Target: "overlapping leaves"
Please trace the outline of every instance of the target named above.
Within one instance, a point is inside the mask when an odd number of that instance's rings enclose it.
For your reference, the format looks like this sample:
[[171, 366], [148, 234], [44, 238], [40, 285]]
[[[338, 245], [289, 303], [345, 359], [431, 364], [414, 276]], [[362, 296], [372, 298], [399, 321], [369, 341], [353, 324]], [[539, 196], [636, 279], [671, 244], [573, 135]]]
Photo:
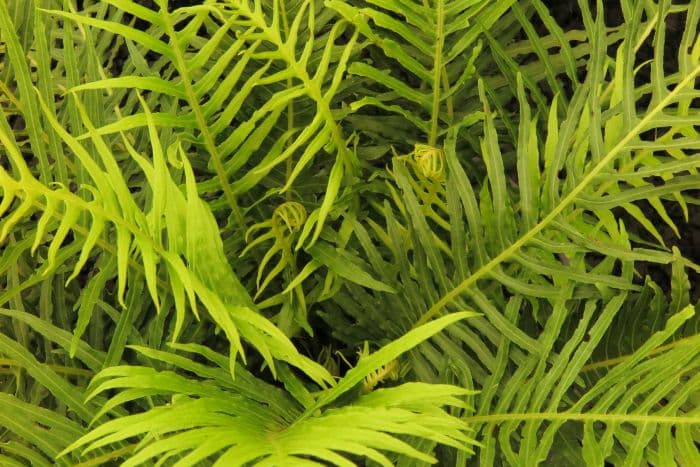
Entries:
[[[672, 86], [659, 74], [645, 91], [652, 93], [649, 105], [641, 110], [637, 101], [646, 95], [633, 93], [634, 71], [627, 64], [636, 50], [643, 5], [630, 6], [626, 39], [619, 46], [609, 85], [596, 87], [608, 66], [603, 47], [591, 49], [587, 80], [577, 87], [563, 110], [556, 97], [547, 116], [532, 115], [523, 76], [513, 76], [520, 105], [515, 154], [504, 154], [507, 138], [500, 135], [483, 85], [481, 89], [485, 124], [478, 155], [484, 174], [482, 181], [468, 175], [461, 166], [469, 151], [458, 151], [459, 128], [448, 129], [444, 147], [448, 178], [443, 186], [430, 180], [403, 158], [395, 158], [388, 187], [388, 202], [374, 204], [380, 218], [349, 219], [357, 239], [347, 247], [367, 256], [382, 281], [399, 291], [399, 297], [385, 297], [352, 287], [338, 293], [324, 316], [342, 340], [353, 343], [361, 335], [393, 334], [452, 309], [473, 308], [485, 315], [424, 344], [410, 355], [414, 373], [421, 379], [435, 381], [445, 377], [486, 388], [475, 400], [484, 420], [495, 420], [482, 431], [488, 443], [478, 454], [485, 466], [503, 460], [513, 465], [556, 459], [561, 462], [602, 462], [602, 457], [621, 459], [660, 458], [694, 463], [689, 434], [668, 437], [670, 424], [680, 432], [692, 426], [697, 403], [693, 399], [696, 352], [685, 346], [684, 340], [663, 347], [664, 358], [679, 358], [683, 363], [668, 369], [663, 378], [644, 372], [662, 360], [633, 364], [634, 358], [596, 379], [588, 392], [578, 387], [585, 362], [594, 356], [606, 358], [605, 347], [620, 335], [608, 328], [625, 302], [647, 291], [634, 280], [635, 265], [647, 262], [670, 265], [683, 278], [685, 269], [698, 267], [664, 248], [662, 239], [637, 202], [647, 200], [668, 223], [664, 204], [672, 199], [685, 206], [684, 191], [699, 187], [698, 162], [691, 140], [699, 135], [689, 124], [698, 114], [686, 100], [698, 93], [694, 87], [700, 68], [689, 46], [698, 33], [686, 33], [680, 59], [686, 70]], [[693, 311], [681, 297], [671, 307], [655, 306], [657, 335], [646, 334], [625, 347], [625, 354], [652, 350], [693, 318]], [[620, 206], [656, 238], [658, 245], [630, 237], [626, 223], [612, 210]], [[691, 144], [665, 153], [660, 145], [645, 142], [648, 129]], [[636, 387], [648, 403], [640, 405], [605, 393], [611, 383], [620, 388]], [[366, 321], [355, 297], [366, 303], [393, 303], [379, 320]], [[639, 415], [627, 426], [606, 422], [606, 410]], [[601, 16], [587, 26], [595, 44], [605, 43]], [[665, 399], [679, 392], [676, 417], [665, 418]], [[512, 413], [521, 413], [515, 419], [562, 420], [554, 423], [503, 423]], [[583, 444], [583, 451], [551, 441], [556, 434], [561, 441], [575, 437]], [[563, 420], [599, 420], [606, 428], [587, 422], [581, 432]], [[696, 32], [698, 11], [690, 7], [686, 23]], [[631, 429], [654, 445], [646, 452], [642, 443], [633, 443]], [[508, 157], [515, 157], [514, 176], [505, 166]], [[687, 289], [674, 279], [674, 290], [687, 295]], [[652, 382], [670, 381], [654, 394]], [[392, 309], [411, 309], [397, 318]], [[593, 404], [595, 413], [577, 413]]]
[[[179, 345], [178, 348], [204, 357], [215, 365], [204, 365], [184, 356], [140, 347], [135, 349], [152, 360], [160, 361], [194, 374], [197, 378], [189, 378], [171, 371], [159, 371], [151, 367], [117, 366], [106, 369], [96, 376], [92, 383], [91, 398], [112, 389], [123, 389], [105, 404], [98, 416], [118, 406], [148, 397], [161, 401], [165, 395], [172, 399], [142, 413], [118, 417], [99, 426], [67, 448], [65, 453], [84, 446], [86, 452], [137, 436], [144, 438], [126, 465], [138, 465], [152, 459], [178, 459], [175, 465], [193, 465], [206, 460], [216, 465], [321, 465], [318, 461], [339, 465], [354, 465], [347, 455], [362, 456], [386, 466], [394, 465], [386, 453], [398, 454], [426, 462], [435, 462], [434, 458], [402, 440], [403, 435], [421, 438], [463, 450], [475, 442], [466, 434], [467, 426], [461, 418], [448, 414], [442, 406], [467, 408], [460, 397], [473, 392], [456, 386], [408, 383], [362, 395], [352, 393], [358, 384], [373, 371], [450, 324], [470, 315], [459, 313], [435, 321], [411, 332], [361, 360], [330, 390], [310, 392], [299, 378], [285, 366], [280, 376], [289, 393], [261, 381], [243, 368], [235, 380], [231, 380], [226, 368], [226, 358], [201, 345]], [[339, 397], [350, 395], [349, 401], [339, 402]]]
[[[168, 61], [173, 69], [167, 78], [164, 72], [153, 76], [123, 76], [90, 82], [73, 88], [73, 91], [122, 88], [147, 90], [187, 102], [189, 113], [178, 109], [153, 115], [156, 126], [174, 127], [188, 135], [201, 147], [215, 176], [198, 187], [200, 193], [220, 189], [238, 224], [245, 224], [244, 213], [237, 200], [259, 183], [278, 165], [288, 161], [287, 180], [281, 191], [290, 189], [294, 181], [319, 152], [326, 152], [335, 157], [323, 201], [309, 222], [317, 224], [312, 239], [317, 238], [346, 174], [352, 175], [357, 162], [333, 116], [332, 102], [341, 83], [355, 40], [354, 34], [340, 46], [335, 43], [349, 32], [349, 23], [338, 21], [321, 31], [320, 41], [316, 39], [316, 12], [312, 1], [288, 2], [235, 1], [217, 8], [207, 5], [183, 8], [169, 13], [166, 1], [159, 3], [160, 11], [153, 11], [128, 0], [116, 0], [109, 3], [151, 24], [146, 31], [108, 21], [62, 11], [51, 11], [54, 14], [117, 34], [142, 47], [141, 54], [156, 53]], [[146, 125], [146, 115], [135, 113], [99, 129], [101, 135]], [[311, 102], [313, 118], [295, 121], [294, 106], [296, 101], [307, 107]], [[279, 142], [261, 157], [258, 151], [260, 141], [274, 138]], [[252, 115], [245, 113], [252, 101], [261, 99]], [[281, 118], [287, 112], [287, 127], [280, 133]], [[201, 28], [211, 31], [211, 37], [199, 37]], [[253, 92], [255, 88], [266, 88], [266, 95]]]
[[[0, 257], [0, 304], [13, 306], [0, 312], [2, 366], [8, 369], [0, 405], [23, 420], [9, 419], [0, 461], [13, 465], [21, 459], [43, 465], [71, 442], [60, 462], [86, 459], [80, 448], [103, 460], [246, 463], [353, 465], [359, 455], [386, 465], [434, 461], [462, 466], [471, 454], [467, 425], [476, 429], [475, 455], [482, 464], [697, 464], [698, 320], [691, 302], [688, 270], [698, 268], [668, 243], [651, 211], [679, 235], [682, 229], [666, 210], [674, 202], [687, 217], [699, 185], [697, 145], [700, 4], [622, 0], [623, 26], [606, 26], [600, 1], [595, 11], [580, 1], [583, 29], [563, 32], [541, 2], [429, 1], [226, 1], [176, 9], [161, 0], [155, 10], [129, 0], [89, 3], [83, 12], [47, 0], [25, 17], [0, 5], [1, 33], [9, 59], [3, 65], [0, 184], [0, 233], [7, 245]], [[309, 339], [290, 343], [300, 326], [331, 341], [323, 350], [351, 352], [364, 344], [381, 349], [335, 382], [328, 371], [310, 359], [319, 344]], [[276, 226], [275, 207], [282, 205], [311, 213], [267, 250], [253, 240], [242, 261], [244, 225]], [[420, 380], [359, 395], [362, 379], [392, 362], [407, 379]], [[668, 19], [684, 22], [675, 71], [669, 72], [664, 55]], [[221, 355], [202, 345], [183, 346], [193, 359], [161, 346], [164, 338], [203, 339], [213, 346], [231, 345], [230, 355]], [[261, 290], [278, 289], [263, 307], [283, 307], [272, 324], [250, 299], [257, 282]], [[263, 368], [230, 368], [249, 343], [262, 357]], [[672, 270], [668, 288], [640, 275], [650, 263]], [[129, 51], [120, 77], [103, 78], [114, 66], [121, 46]], [[56, 437], [49, 440], [26, 431], [34, 422]], [[480, 317], [453, 323], [464, 309], [479, 311]], [[264, 276], [276, 249], [285, 250], [281, 261]], [[104, 353], [84, 343], [112, 340]], [[284, 388], [263, 382], [269, 368]], [[653, 61], [639, 58], [643, 47], [653, 48]], [[191, 319], [203, 307], [211, 319]], [[47, 28], [63, 47], [40, 34]], [[104, 367], [89, 387], [86, 378]]]
[[[299, 354], [291, 343], [277, 328], [254, 311], [252, 301], [227, 263], [214, 218], [208, 208], [198, 197], [193, 172], [186, 159], [181, 159], [187, 181], [187, 198], [169, 176], [164, 153], [151, 119], [150, 126], [153, 149], [153, 164], [140, 155], [123, 139], [131, 155], [141, 166], [152, 188], [152, 205], [147, 213], [142, 212], [133, 200], [112, 153], [83, 113], [85, 124], [92, 133], [92, 140], [101, 159], [101, 165], [94, 161], [84, 146], [62, 128], [53, 116], [48, 115], [53, 127], [80, 160], [94, 182], [94, 188], [86, 187], [91, 199], [84, 199], [65, 188], [51, 189], [34, 178], [11, 135], [0, 130], [0, 137], [20, 177], [14, 178], [4, 169], [0, 169], [0, 181], [3, 191], [2, 213], [18, 198], [21, 202], [5, 221], [0, 235], [5, 238], [16, 223], [39, 209], [40, 216], [33, 249], [42, 243], [48, 227], [52, 227], [53, 236], [47, 252], [46, 274], [54, 269], [58, 252], [69, 233], [74, 230], [82, 213], [90, 213], [91, 220], [87, 234], [75, 240], [80, 248], [80, 257], [69, 280], [78, 274], [87, 261], [108, 223], [114, 228], [114, 243], [117, 247], [118, 299], [123, 302], [130, 251], [133, 247], [137, 249], [150, 295], [157, 308], [160, 301], [158, 276], [167, 272], [169, 292], [173, 294], [178, 316], [173, 338], [177, 337], [183, 321], [187, 298], [194, 313], [199, 299], [215, 322], [222, 327], [232, 346], [231, 361], [232, 369], [237, 355], [242, 351], [240, 334], [247, 338], [273, 366], [273, 355], [308, 370], [318, 382], [330, 381], [330, 376], [321, 368]], [[177, 147], [171, 147], [171, 157], [177, 157]], [[50, 224], [54, 215], [61, 219], [58, 224]], [[79, 320], [89, 320], [90, 316], [81, 316]], [[151, 115], [146, 108], [147, 119]], [[160, 273], [158, 262], [162, 262]]]

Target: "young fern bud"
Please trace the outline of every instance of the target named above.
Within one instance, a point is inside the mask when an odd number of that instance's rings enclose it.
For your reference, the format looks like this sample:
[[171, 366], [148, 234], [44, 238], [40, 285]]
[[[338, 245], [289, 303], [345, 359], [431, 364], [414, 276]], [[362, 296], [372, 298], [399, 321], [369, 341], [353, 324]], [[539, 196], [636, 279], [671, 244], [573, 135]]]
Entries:
[[361, 393], [366, 394], [372, 392], [377, 385], [388, 379], [394, 381], [398, 379], [400, 375], [399, 368], [399, 364], [398, 360], [392, 360], [387, 364], [372, 372], [363, 380], [362, 384]]
[[302, 227], [307, 218], [307, 211], [301, 203], [293, 201], [288, 201], [277, 207], [274, 212], [272, 218], [272, 222], [273, 228], [279, 230], [284, 224], [291, 235]]
[[[401, 368], [398, 360], [395, 359], [368, 374], [362, 381], [360, 388], [360, 394], [367, 394], [373, 391], [376, 387], [378, 385], [388, 379], [394, 381], [398, 380], [402, 376]], [[362, 349], [357, 352], [358, 356], [358, 364], [365, 358], [370, 355], [369, 348], [369, 344], [366, 340]], [[348, 367], [352, 368], [353, 366], [340, 351], [336, 351], [336, 353], [345, 363]]]
[[[258, 267], [257, 281], [257, 290], [256, 298], [261, 294], [274, 278], [278, 276], [286, 267], [292, 267], [295, 260], [291, 246], [292, 242], [291, 238], [303, 225], [307, 218], [307, 212], [302, 204], [294, 201], [288, 201], [280, 205], [275, 209], [271, 218], [250, 227], [246, 234], [246, 240], [248, 244], [241, 254], [242, 257], [255, 246], [273, 239], [273, 245], [267, 250]], [[263, 279], [266, 267], [277, 253], [281, 254], [279, 260]], [[260, 235], [253, 239], [251, 234], [259, 230], [268, 230]]]
[[416, 144], [414, 148], [413, 156], [417, 172], [421, 175], [428, 179], [436, 181], [443, 181], [445, 176], [445, 158], [443, 150], [438, 148], [423, 144]]
[[418, 175], [428, 180], [438, 182], [443, 182], [445, 178], [445, 156], [443, 150], [426, 144], [415, 144], [414, 149], [411, 153], [404, 155], [398, 155], [392, 146], [392, 151], [394, 155], [398, 160], [402, 160], [408, 162], [413, 168]]

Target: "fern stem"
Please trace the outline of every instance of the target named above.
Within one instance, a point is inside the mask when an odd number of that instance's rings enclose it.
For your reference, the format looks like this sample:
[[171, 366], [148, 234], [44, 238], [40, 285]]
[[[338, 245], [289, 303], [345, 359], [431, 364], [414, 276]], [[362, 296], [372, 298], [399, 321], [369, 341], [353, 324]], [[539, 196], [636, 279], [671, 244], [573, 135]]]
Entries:
[[73, 467], [90, 467], [94, 466], [105, 465], [107, 461], [119, 459], [120, 457], [124, 456], [133, 452], [137, 449], [138, 445], [136, 444], [131, 444], [121, 448], [108, 452], [104, 454], [74, 465]]
[[700, 416], [674, 416], [630, 414], [592, 413], [539, 412], [535, 413], [517, 413], [497, 414], [469, 417], [465, 417], [465, 421], [470, 424], [484, 423], [495, 424], [503, 422], [516, 422], [521, 423], [526, 421], [535, 420], [597, 422], [638, 423], [650, 423], [680, 425], [696, 424], [700, 423]]
[[[278, 30], [271, 27], [260, 17], [250, 10], [247, 2], [236, 2], [237, 7], [245, 12], [246, 16], [251, 19], [252, 23], [261, 30], [271, 43], [277, 47], [284, 60], [292, 70], [295, 76], [302, 82], [307, 94], [316, 104], [317, 110], [324, 118], [327, 127], [329, 128], [339, 155], [345, 159], [344, 161], [349, 166], [355, 166], [352, 153], [346, 146], [345, 139], [333, 115], [328, 102], [324, 98], [323, 92], [319, 84], [311, 78], [306, 67], [299, 63], [294, 55], [294, 52], [289, 50], [286, 42], [282, 40]], [[357, 36], [357, 31], [352, 39]], [[290, 188], [285, 185], [285, 189]]]
[[[631, 353], [623, 356], [591, 363], [583, 366], [581, 369], [581, 373], [597, 370], [598, 369], [616, 365], [624, 362], [632, 357]], [[662, 353], [672, 349], [680, 345], [691, 341], [696, 336], [690, 336], [692, 337], [681, 338], [666, 345], [657, 347], [649, 352], [647, 356], [650, 356]]]
[[450, 124], [451, 124], [454, 118], [454, 107], [453, 98], [450, 92], [450, 85], [446, 67], [444, 65], [443, 67], [441, 75], [442, 80], [442, 84], [447, 95], [446, 104], [447, 110], [447, 114]]
[[[52, 364], [43, 364], [47, 367], [51, 369], [57, 373], [60, 373], [65, 375], [80, 376], [88, 378], [92, 378], [94, 375], [93, 371], [83, 369]], [[4, 366], [12, 368], [24, 368], [25, 366], [20, 362], [16, 360], [7, 358], [0, 358], [0, 366]], [[0, 372], [4, 372], [1, 368]]]
[[173, 52], [177, 62], [176, 65], [182, 79], [182, 83], [185, 90], [185, 94], [195, 116], [196, 121], [204, 139], [205, 146], [211, 158], [222, 189], [227, 202], [231, 208], [238, 224], [245, 230], [245, 220], [236, 198], [228, 181], [228, 176], [212, 134], [211, 133], [202, 109], [194, 91], [191, 78], [188, 72], [186, 62], [181, 50], [180, 44], [169, 13], [165, 10], [161, 10], [161, 15], [163, 22], [167, 29], [166, 33], [171, 38], [173, 46]]
[[595, 178], [625, 147], [633, 138], [643, 131], [648, 124], [667, 106], [673, 101], [676, 97], [688, 84], [692, 83], [700, 72], [700, 64], [686, 76], [673, 90], [641, 119], [610, 151], [607, 155], [603, 157], [581, 181], [538, 223], [507, 248], [447, 293], [424, 313], [414, 326], [415, 328], [425, 323], [435, 316], [441, 309], [450, 303], [458, 296], [468, 289], [478, 280], [488, 274], [491, 270], [514, 254], [560, 215], [564, 209], [574, 202], [578, 196]]
[[440, 109], [440, 100], [441, 78], [443, 71], [443, 67], [441, 62], [442, 56], [442, 52], [444, 45], [444, 0], [437, 0], [436, 5], [436, 40], [432, 83], [433, 93], [431, 123], [431, 127], [428, 144], [434, 147], [437, 141], [438, 125], [438, 121]]
[[[289, 25], [284, 1], [280, 1], [279, 4], [280, 12], [285, 38], [289, 39]], [[291, 99], [287, 105], [287, 129], [291, 131], [294, 127], [294, 101]], [[286, 184], [290, 187], [289, 183], [293, 169], [294, 155], [290, 154], [289, 158], [286, 160], [285, 175]], [[292, 195], [291, 190], [288, 189], [285, 195], [285, 199], [288, 201], [292, 201]], [[292, 88], [293, 82], [292, 78], [290, 76], [287, 80], [287, 85], [288, 89]], [[289, 141], [287, 146], [292, 145], [291, 141]]]

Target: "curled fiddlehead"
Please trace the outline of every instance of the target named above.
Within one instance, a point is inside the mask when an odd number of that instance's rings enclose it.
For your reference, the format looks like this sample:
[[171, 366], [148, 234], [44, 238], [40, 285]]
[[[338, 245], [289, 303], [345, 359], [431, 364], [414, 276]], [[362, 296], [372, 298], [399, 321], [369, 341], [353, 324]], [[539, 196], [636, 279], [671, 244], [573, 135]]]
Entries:
[[440, 182], [444, 180], [445, 174], [445, 157], [442, 149], [423, 144], [416, 144], [413, 153], [413, 165], [417, 173], [430, 180]]
[[[415, 144], [413, 152], [403, 155], [399, 155], [394, 152], [396, 164], [404, 164], [411, 168], [411, 174], [407, 174], [408, 182], [418, 197], [423, 214], [444, 230], [449, 231], [450, 227], [447, 221], [448, 207], [446, 199], [445, 181], [446, 173], [445, 152], [440, 148], [425, 144]], [[401, 197], [395, 190], [394, 186], [390, 182], [389, 189], [398, 206], [402, 206]], [[396, 180], [397, 175], [396, 168], [388, 171], [392, 178]], [[446, 250], [446, 245], [440, 245]]]
[[[246, 233], [246, 240], [248, 244], [240, 256], [246, 255], [252, 248], [273, 239], [273, 245], [268, 249], [259, 265], [256, 282], [257, 290], [256, 298], [263, 292], [273, 279], [279, 275], [287, 266], [293, 266], [295, 262], [295, 257], [292, 249], [293, 237], [304, 224], [307, 218], [307, 211], [301, 203], [293, 201], [287, 201], [278, 206], [270, 219], [251, 226]], [[267, 265], [278, 252], [282, 255], [276, 265], [264, 276]], [[260, 235], [251, 241], [252, 236], [256, 231], [266, 231]]]

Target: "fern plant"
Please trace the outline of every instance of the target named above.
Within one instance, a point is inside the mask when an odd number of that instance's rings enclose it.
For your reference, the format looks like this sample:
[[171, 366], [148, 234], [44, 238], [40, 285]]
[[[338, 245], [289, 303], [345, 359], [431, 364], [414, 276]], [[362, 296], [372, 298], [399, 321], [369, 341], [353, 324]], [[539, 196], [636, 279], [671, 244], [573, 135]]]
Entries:
[[[682, 241], [698, 212], [700, 35], [698, 2], [645, 1], [577, 2], [572, 23], [562, 24], [544, 0], [274, 0], [134, 1], [10, 0], [0, 3], [0, 299], [0, 464], [5, 465], [519, 465], [700, 465], [700, 319], [696, 316], [698, 260]], [[610, 8], [618, 8], [622, 22], [610, 24]]]

